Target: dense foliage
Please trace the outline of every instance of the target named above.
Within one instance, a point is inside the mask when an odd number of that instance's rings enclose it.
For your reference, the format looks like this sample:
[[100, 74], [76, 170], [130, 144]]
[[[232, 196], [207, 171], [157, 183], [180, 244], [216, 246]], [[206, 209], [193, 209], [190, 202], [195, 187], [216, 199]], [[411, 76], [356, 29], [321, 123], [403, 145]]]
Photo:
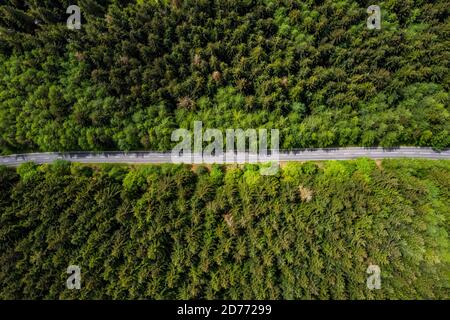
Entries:
[[[244, 169], [214, 166], [210, 168], [167, 165], [129, 168], [124, 166], [87, 167], [61, 162], [50, 165], [25, 164], [15, 170], [0, 166], [0, 298], [92, 298], [134, 299], [139, 298], [236, 298], [298, 299], [449, 298], [450, 280], [449, 232], [450, 204], [450, 161], [387, 160], [379, 163], [364, 158], [357, 161], [312, 163], [288, 163], [277, 176], [261, 176], [254, 165], [247, 165]], [[366, 269], [370, 263], [381, 267], [382, 289], [370, 291], [366, 287]], [[82, 273], [82, 288], [78, 291], [65, 289], [68, 265], [80, 265]]]
[[377, 1], [382, 11], [382, 30], [367, 30], [367, 7], [374, 1], [332, 0], [321, 1], [273, 0], [138, 0], [77, 0], [82, 10], [82, 30], [68, 30], [66, 9], [72, 1], [5, 0], [0, 6], [0, 149], [3, 153], [34, 150], [48, 151], [118, 149], [122, 150], [141, 149], [166, 150], [171, 148], [170, 134], [175, 128], [192, 126], [194, 118], [202, 121], [209, 128], [277, 128], [281, 130], [282, 148], [345, 146], [349, 145], [380, 146], [414, 145], [445, 148], [450, 146], [449, 77], [448, 1], [398, 0]]

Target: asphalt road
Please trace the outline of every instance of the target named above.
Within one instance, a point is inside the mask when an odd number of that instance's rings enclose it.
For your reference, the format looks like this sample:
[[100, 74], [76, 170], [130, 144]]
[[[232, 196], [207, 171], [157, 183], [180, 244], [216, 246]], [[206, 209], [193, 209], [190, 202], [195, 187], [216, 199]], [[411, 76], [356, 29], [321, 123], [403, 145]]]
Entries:
[[127, 163], [131, 164], [136, 163], [140, 164], [151, 163], [157, 164], [162, 163], [233, 163], [279, 161], [335, 160], [346, 160], [364, 157], [375, 159], [398, 158], [450, 159], [450, 150], [438, 152], [428, 148], [404, 147], [392, 148], [388, 149], [378, 148], [348, 147], [348, 148], [311, 149], [293, 150], [283, 150], [279, 152], [279, 160], [275, 157], [259, 157], [246, 153], [240, 153], [237, 159], [235, 154], [229, 154], [225, 157], [204, 159], [195, 155], [190, 155], [186, 154], [181, 158], [172, 157], [170, 152], [165, 153], [161, 152], [88, 152], [46, 153], [33, 153], [4, 156], [0, 156], [0, 165], [12, 166], [16, 166], [26, 162], [32, 162], [40, 164], [47, 163], [51, 163], [56, 160], [64, 160], [81, 163]]

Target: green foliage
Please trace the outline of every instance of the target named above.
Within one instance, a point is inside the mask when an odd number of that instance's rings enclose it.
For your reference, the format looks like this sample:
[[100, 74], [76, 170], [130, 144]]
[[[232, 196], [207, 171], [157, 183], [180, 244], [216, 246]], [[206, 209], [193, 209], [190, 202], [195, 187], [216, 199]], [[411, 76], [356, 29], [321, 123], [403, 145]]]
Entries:
[[34, 163], [30, 162], [28, 162], [21, 165], [17, 168], [17, 172], [21, 178], [21, 180], [26, 181], [32, 179], [36, 176], [38, 172], [37, 167]]
[[[448, 299], [450, 287], [449, 231], [450, 205], [450, 165], [449, 161], [386, 160], [378, 164], [368, 158], [351, 161], [288, 163], [278, 176], [260, 176], [256, 165], [248, 165], [243, 169], [215, 165], [210, 169], [202, 167], [195, 174], [189, 166], [175, 165], [132, 167], [113, 165], [85, 168], [78, 164], [60, 163], [40, 166], [25, 164], [15, 171], [0, 166], [0, 299], [324, 299]], [[66, 269], [71, 264], [80, 265], [82, 272], [82, 290], [66, 290]], [[368, 264], [378, 264], [381, 269], [381, 289], [370, 291], [366, 286]]]
[[205, 128], [277, 128], [281, 130], [281, 147], [286, 148], [349, 146], [379, 146], [418, 145], [442, 149], [450, 147], [450, 131], [448, 71], [447, 1], [380, 1], [382, 16], [382, 30], [366, 30], [367, 2], [349, 0], [304, 1], [180, 0], [123, 0], [81, 1], [82, 30], [72, 31], [65, 28], [67, 1], [33, 1], [3, 1], [0, 7], [0, 152], [5, 153], [28, 151], [108, 150], [170, 150], [173, 146], [170, 137], [174, 128], [190, 128], [194, 120], [202, 120]]

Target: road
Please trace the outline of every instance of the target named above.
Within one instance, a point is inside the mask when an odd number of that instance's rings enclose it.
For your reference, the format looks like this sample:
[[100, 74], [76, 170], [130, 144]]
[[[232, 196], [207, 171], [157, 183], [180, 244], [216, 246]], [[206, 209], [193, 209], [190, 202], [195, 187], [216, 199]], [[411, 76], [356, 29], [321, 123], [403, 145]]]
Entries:
[[56, 160], [64, 160], [81, 163], [117, 163], [140, 164], [151, 163], [155, 164], [164, 163], [233, 163], [279, 161], [337, 160], [346, 160], [364, 157], [375, 159], [398, 158], [448, 159], [450, 159], [450, 150], [438, 152], [430, 148], [402, 147], [388, 149], [378, 148], [350, 147], [346, 148], [311, 149], [293, 150], [285, 150], [279, 152], [279, 160], [275, 157], [263, 157], [241, 153], [237, 159], [235, 154], [228, 154], [226, 158], [210, 158], [202, 159], [198, 156], [186, 155], [182, 158], [173, 158], [170, 152], [156, 152], [152, 151], [132, 152], [71, 152], [63, 153], [59, 152], [51, 153], [33, 153], [4, 156], [0, 156], [0, 165], [12, 166], [16, 166], [26, 162], [34, 162], [40, 164], [47, 163], [51, 163]]

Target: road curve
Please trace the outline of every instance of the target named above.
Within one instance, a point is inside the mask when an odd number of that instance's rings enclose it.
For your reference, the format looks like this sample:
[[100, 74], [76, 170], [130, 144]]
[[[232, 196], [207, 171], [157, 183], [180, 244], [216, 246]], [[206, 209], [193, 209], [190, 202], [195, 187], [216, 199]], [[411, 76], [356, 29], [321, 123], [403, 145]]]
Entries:
[[278, 156], [258, 156], [246, 153], [232, 154], [227, 154], [226, 157], [202, 158], [196, 155], [186, 154], [178, 159], [169, 152], [140, 151], [136, 152], [66, 152], [34, 153], [20, 154], [5, 156], [0, 156], [0, 165], [11, 166], [17, 166], [26, 162], [33, 162], [38, 164], [51, 163], [57, 160], [63, 160], [81, 163], [103, 163], [152, 164], [169, 163], [234, 163], [278, 161], [297, 161], [320, 160], [348, 160], [363, 157], [375, 159], [398, 158], [446, 159], [450, 159], [450, 150], [436, 151], [430, 148], [407, 147], [389, 148], [378, 148], [350, 147], [346, 148], [305, 149], [287, 150], [280, 150]]

